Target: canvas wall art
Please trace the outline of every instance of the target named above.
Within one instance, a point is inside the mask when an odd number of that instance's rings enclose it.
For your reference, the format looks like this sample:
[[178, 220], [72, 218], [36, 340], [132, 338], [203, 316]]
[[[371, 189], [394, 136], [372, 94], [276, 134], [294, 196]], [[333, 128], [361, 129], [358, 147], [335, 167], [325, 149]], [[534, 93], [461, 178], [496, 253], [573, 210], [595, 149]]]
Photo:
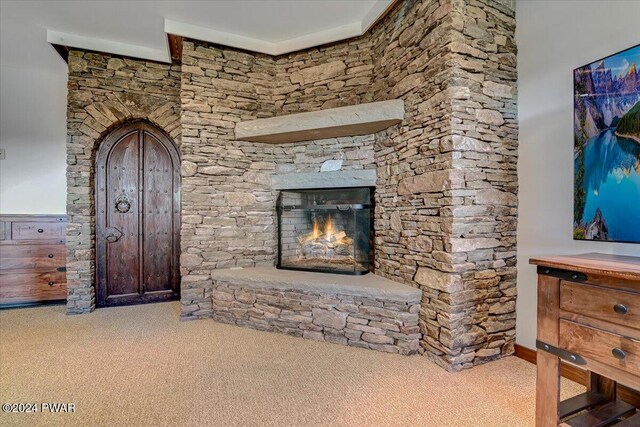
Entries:
[[628, 49], [574, 70], [574, 239], [640, 243], [640, 70], [640, 44]]

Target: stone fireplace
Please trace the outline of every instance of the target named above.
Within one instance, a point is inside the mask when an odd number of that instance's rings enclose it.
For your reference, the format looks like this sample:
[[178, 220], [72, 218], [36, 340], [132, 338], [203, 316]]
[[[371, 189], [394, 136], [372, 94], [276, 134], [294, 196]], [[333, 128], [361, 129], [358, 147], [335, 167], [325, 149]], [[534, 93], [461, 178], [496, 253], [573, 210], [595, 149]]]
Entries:
[[277, 268], [284, 269], [358, 275], [370, 272], [372, 231], [371, 222], [371, 188], [344, 188], [344, 189], [286, 190], [280, 193], [277, 203], [278, 227], [278, 251]]
[[[420, 296], [395, 289], [387, 304], [364, 290], [356, 297], [341, 294], [324, 302], [326, 288], [317, 286], [308, 300], [318, 305], [304, 314], [290, 314], [279, 309], [276, 330], [332, 341], [408, 353], [419, 351], [440, 365], [456, 371], [512, 353], [515, 339], [517, 183], [517, 143], [515, 14], [512, 0], [408, 0], [398, 2], [388, 15], [362, 37], [276, 57], [250, 53], [192, 40], [184, 40], [181, 64], [165, 65], [89, 52], [72, 51], [69, 56], [68, 161], [68, 312], [85, 313], [94, 309], [95, 233], [94, 164], [96, 144], [109, 129], [127, 119], [144, 118], [164, 129], [177, 141], [181, 164], [181, 223], [180, 238], [181, 310], [183, 319], [211, 318], [245, 324], [263, 300], [287, 299], [273, 304], [291, 304], [275, 281], [270, 288], [244, 292], [233, 284], [227, 269], [273, 268], [278, 258], [277, 198], [281, 191], [316, 188], [317, 178], [333, 187], [375, 187], [373, 206], [373, 274], [348, 278], [378, 283], [379, 278], [412, 287]], [[404, 108], [401, 122], [367, 132], [367, 128], [328, 136], [274, 140], [246, 133], [248, 123], [262, 126], [262, 120], [370, 104], [378, 102], [400, 102]], [[294, 318], [308, 329], [291, 326]], [[250, 278], [244, 277], [244, 286], [253, 286]]]

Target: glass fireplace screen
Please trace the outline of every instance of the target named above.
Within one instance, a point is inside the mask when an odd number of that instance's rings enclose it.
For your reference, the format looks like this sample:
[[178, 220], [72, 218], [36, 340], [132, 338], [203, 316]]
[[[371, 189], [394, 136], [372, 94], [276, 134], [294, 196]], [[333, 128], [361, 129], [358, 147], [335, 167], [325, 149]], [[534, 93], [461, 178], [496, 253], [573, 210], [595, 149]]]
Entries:
[[371, 237], [370, 188], [350, 188], [348, 189], [312, 190], [289, 190], [281, 192], [277, 202], [278, 226], [278, 268], [283, 269], [302, 270], [346, 274], [366, 274], [369, 270]]

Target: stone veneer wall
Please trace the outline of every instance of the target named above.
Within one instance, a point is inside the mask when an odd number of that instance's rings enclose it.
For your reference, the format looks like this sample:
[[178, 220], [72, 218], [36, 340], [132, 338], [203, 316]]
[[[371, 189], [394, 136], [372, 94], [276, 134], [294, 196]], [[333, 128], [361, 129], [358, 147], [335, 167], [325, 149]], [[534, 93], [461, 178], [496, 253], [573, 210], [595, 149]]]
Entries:
[[374, 80], [374, 67], [375, 53], [373, 49], [374, 41], [378, 36], [368, 33], [359, 38], [311, 49], [275, 58], [274, 63], [274, 82], [271, 96], [275, 106], [274, 115], [290, 114], [372, 102], [374, 98], [372, 87]]
[[210, 271], [217, 268], [246, 267], [274, 264], [276, 255], [276, 228], [275, 203], [278, 192], [271, 188], [271, 175], [299, 172], [318, 172], [323, 162], [332, 159], [343, 159], [342, 169], [357, 169], [374, 168], [374, 136], [343, 137], [292, 144], [265, 144], [235, 140], [234, 127], [238, 122], [301, 110], [302, 106], [311, 110], [322, 107], [327, 102], [352, 102], [353, 98], [347, 99], [350, 91], [362, 92], [365, 83], [349, 84], [349, 89], [330, 91], [328, 85], [334, 86], [339, 75], [346, 81], [348, 75], [371, 74], [369, 67], [354, 73], [346, 72], [347, 61], [355, 68], [364, 65], [352, 51], [338, 46], [325, 49], [336, 54], [323, 56], [324, 64], [304, 68], [304, 61], [298, 61], [297, 69], [285, 68], [270, 57], [245, 53], [204, 43], [185, 41], [183, 45], [182, 90], [182, 164], [183, 222], [181, 236], [182, 318], [212, 317]]
[[92, 311], [95, 307], [95, 211], [94, 188], [95, 156], [99, 142], [110, 130], [131, 119], [144, 119], [166, 131], [179, 146], [180, 142], [180, 105], [179, 98], [180, 66], [117, 57], [107, 54], [70, 50], [68, 61], [67, 150], [67, 284], [68, 290], [67, 313], [72, 314]]

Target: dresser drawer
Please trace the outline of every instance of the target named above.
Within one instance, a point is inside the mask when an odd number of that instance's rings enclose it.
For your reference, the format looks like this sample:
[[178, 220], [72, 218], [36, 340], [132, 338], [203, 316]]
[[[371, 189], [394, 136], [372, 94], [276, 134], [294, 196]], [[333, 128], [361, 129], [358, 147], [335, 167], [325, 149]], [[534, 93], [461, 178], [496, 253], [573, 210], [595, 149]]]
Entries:
[[36, 240], [57, 239], [61, 239], [65, 238], [66, 232], [66, 224], [63, 222], [19, 222], [11, 222], [12, 232], [12, 240]]
[[560, 287], [560, 308], [567, 311], [594, 318], [626, 326], [640, 330], [640, 294], [600, 287], [563, 281]]
[[33, 269], [53, 269], [65, 266], [66, 262], [66, 249], [64, 245], [6, 245], [0, 247], [0, 270]]
[[559, 346], [591, 360], [605, 364], [635, 375], [640, 375], [640, 341], [586, 326], [565, 320], [560, 320], [559, 331]]
[[0, 304], [16, 304], [43, 301], [62, 300], [66, 298], [66, 277], [65, 273], [57, 272], [48, 272], [46, 273], [10, 273], [0, 274]]

